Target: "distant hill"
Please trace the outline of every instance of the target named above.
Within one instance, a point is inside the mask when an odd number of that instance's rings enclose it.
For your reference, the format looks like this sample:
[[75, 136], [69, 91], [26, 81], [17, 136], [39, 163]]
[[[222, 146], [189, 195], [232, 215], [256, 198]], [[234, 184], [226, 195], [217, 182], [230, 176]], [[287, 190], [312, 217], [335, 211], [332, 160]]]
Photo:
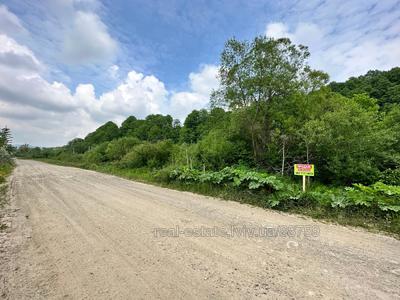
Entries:
[[383, 71], [373, 70], [369, 71], [364, 75], [357, 77], [352, 77], [345, 82], [340, 83], [336, 82], [333, 82], [329, 85], [332, 90], [348, 97], [360, 93], [366, 93], [370, 96], [378, 100], [381, 106], [392, 103], [400, 103], [400, 67], [395, 67], [388, 71]]

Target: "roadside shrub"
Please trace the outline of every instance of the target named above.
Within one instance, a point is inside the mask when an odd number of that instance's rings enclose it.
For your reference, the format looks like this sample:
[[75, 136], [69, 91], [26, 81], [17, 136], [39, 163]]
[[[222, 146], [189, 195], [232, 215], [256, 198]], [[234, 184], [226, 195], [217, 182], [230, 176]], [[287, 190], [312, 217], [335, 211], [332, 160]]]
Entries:
[[198, 155], [200, 159], [204, 164], [208, 168], [215, 169], [219, 169], [224, 166], [229, 165], [235, 161], [235, 145], [230, 141], [226, 138], [226, 133], [221, 130], [213, 130], [208, 133], [199, 143], [198, 151]]
[[69, 162], [78, 162], [82, 160], [83, 155], [81, 154], [75, 154], [70, 152], [64, 151], [63, 151], [59, 153], [55, 157], [57, 160]]
[[184, 144], [186, 143], [179, 145], [175, 145], [171, 156], [171, 160], [173, 165], [178, 166], [185, 166], [200, 167], [201, 165], [200, 161], [199, 161], [197, 156], [198, 152], [198, 144]]
[[124, 137], [112, 141], [108, 143], [105, 153], [107, 157], [108, 160], [113, 161], [119, 160], [125, 155], [135, 146], [139, 144], [140, 144], [140, 140], [138, 138], [134, 137]]
[[355, 188], [359, 191], [363, 192], [363, 198], [358, 197], [362, 199], [360, 203], [364, 205], [371, 206], [371, 205], [379, 207], [383, 211], [392, 211], [397, 213], [400, 212], [400, 186], [387, 185], [381, 182], [377, 182], [370, 186], [365, 186], [361, 184], [354, 184]]
[[143, 152], [143, 147], [144, 146], [140, 145], [135, 147], [129, 152], [121, 159], [120, 166], [124, 168], [139, 168], [145, 166], [145, 162]]
[[0, 150], [0, 166], [3, 165], [9, 164], [13, 164], [13, 159], [11, 155], [6, 149], [5, 147], [1, 147]]
[[170, 175], [171, 179], [183, 182], [187, 184], [198, 183], [210, 183], [214, 185], [228, 185], [243, 190], [247, 190], [250, 192], [265, 193], [266, 206], [271, 207], [278, 207], [284, 210], [297, 207], [306, 208], [314, 208], [318, 206], [326, 209], [353, 210], [361, 210], [381, 214], [385, 212], [397, 214], [400, 210], [400, 186], [387, 185], [381, 182], [368, 186], [360, 184], [355, 184], [351, 187], [342, 188], [328, 187], [321, 185], [315, 187], [304, 193], [300, 189], [299, 185], [284, 181], [284, 179], [264, 173], [244, 168], [237, 168], [227, 167], [217, 172], [209, 171], [205, 172], [197, 169], [189, 168], [180, 168], [171, 170]]
[[378, 182], [369, 186], [365, 186], [361, 184], [354, 184], [353, 187], [339, 188], [318, 187], [305, 193], [300, 192], [294, 193], [289, 193], [285, 189], [283, 193], [283, 197], [279, 194], [274, 201], [279, 201], [279, 205], [284, 208], [295, 207], [315, 207], [317, 204], [322, 207], [337, 209], [342, 209], [358, 211], [366, 211], [379, 213], [388, 212], [396, 213], [400, 212], [400, 187], [386, 185], [380, 182]]
[[391, 185], [396, 185], [400, 186], [400, 168], [396, 168], [398, 169], [388, 169], [381, 173], [380, 176], [380, 181], [386, 184]]
[[14, 162], [14, 161], [11, 154], [6, 150], [6, 147], [0, 147], [0, 184], [4, 183], [5, 182], [7, 177], [11, 172], [13, 168]]
[[84, 162], [94, 164], [96, 164], [107, 161], [106, 151], [108, 143], [106, 142], [96, 146], [90, 150], [84, 153], [83, 158]]
[[223, 184], [228, 184], [238, 188], [252, 190], [261, 190], [276, 191], [283, 188], [283, 184], [281, 180], [275, 176], [260, 172], [250, 170], [242, 168], [227, 167], [217, 172], [207, 171], [207, 172], [189, 168], [185, 168], [175, 169], [170, 172], [170, 178], [188, 183], [211, 183], [216, 185]]
[[292, 185], [288, 185], [285, 187], [286, 188], [279, 191], [275, 191], [274, 193], [269, 194], [266, 198], [266, 200], [267, 206], [271, 208], [280, 206], [279, 207], [279, 208], [285, 210], [291, 207], [297, 206], [300, 195], [301, 194], [299, 189]]
[[142, 167], [159, 168], [165, 165], [170, 160], [173, 147], [172, 142], [168, 141], [162, 141], [155, 143], [149, 143], [147, 142], [133, 147], [131, 151], [126, 154], [121, 160], [120, 166], [126, 168], [138, 168]]
[[4, 164], [0, 165], [0, 184], [4, 183], [6, 180], [7, 176], [11, 173], [13, 168], [13, 164], [11, 163], [6, 163], [8, 164]]
[[167, 183], [171, 181], [170, 172], [174, 169], [173, 166], [168, 166], [154, 172], [153, 175], [154, 179], [158, 182], [163, 183]]

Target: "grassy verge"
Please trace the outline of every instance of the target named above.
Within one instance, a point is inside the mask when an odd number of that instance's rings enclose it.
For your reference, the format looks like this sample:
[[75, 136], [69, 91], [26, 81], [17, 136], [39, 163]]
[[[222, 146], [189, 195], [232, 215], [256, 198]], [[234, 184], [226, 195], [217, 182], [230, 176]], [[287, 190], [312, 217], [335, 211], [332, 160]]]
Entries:
[[[5, 165], [0, 165], [0, 209], [1, 209], [6, 205], [7, 201], [7, 192], [8, 188], [7, 181], [7, 177], [11, 174], [14, 167], [14, 165], [12, 164], [3, 164]], [[2, 213], [0, 216], [0, 231], [7, 229], [7, 225], [2, 222]]]
[[0, 165], [0, 208], [2, 208], [6, 203], [7, 184], [6, 181], [7, 178], [11, 173], [14, 167], [14, 166], [10, 164], [6, 164], [4, 165]]
[[[267, 209], [270, 209], [265, 199], [265, 195], [247, 190], [239, 190], [229, 185], [218, 186], [207, 183], [193, 183], [189, 184], [168, 179], [168, 173], [158, 172], [153, 171], [146, 168], [134, 169], [122, 169], [113, 164], [91, 165], [79, 162], [67, 162], [51, 159], [40, 159], [40, 161], [60, 165], [77, 167], [114, 175], [124, 178], [137, 181], [154, 184], [160, 186], [183, 191], [188, 191], [200, 194], [249, 204]], [[377, 213], [373, 211], [365, 210], [359, 210], [352, 208], [344, 208], [332, 207], [328, 205], [321, 205], [316, 202], [304, 203], [306, 202], [288, 201], [284, 205], [273, 208], [280, 211], [308, 216], [323, 221], [345, 225], [362, 227], [374, 232], [384, 232], [400, 239], [400, 219], [399, 214], [393, 214]]]

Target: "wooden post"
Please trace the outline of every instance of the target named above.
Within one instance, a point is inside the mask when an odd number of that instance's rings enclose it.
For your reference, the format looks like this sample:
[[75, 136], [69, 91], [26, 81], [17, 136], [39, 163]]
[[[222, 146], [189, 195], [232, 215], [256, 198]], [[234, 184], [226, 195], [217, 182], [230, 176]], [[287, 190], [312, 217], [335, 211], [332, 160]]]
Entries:
[[282, 154], [282, 161], [281, 174], [283, 177], [284, 173], [285, 157], [285, 141], [283, 141]]
[[303, 192], [307, 191], [306, 190], [306, 176], [303, 175]]

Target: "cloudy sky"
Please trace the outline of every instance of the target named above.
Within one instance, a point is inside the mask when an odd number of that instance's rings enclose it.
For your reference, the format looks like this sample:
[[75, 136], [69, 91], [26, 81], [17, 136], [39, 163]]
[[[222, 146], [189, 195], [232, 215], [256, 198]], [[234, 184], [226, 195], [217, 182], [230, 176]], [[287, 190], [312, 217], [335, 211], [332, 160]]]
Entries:
[[342, 81], [352, 76], [360, 75], [371, 69], [386, 70], [400, 65], [400, 0], [365, 0], [359, 1], [325, 0], [264, 1], [254, 0], [189, 1], [169, 0], [142, 1], [58, 0], [28, 1], [19, 0], [0, 1], [0, 127], [7, 126], [12, 130], [15, 144], [27, 143], [42, 146], [60, 145], [77, 136], [82, 137], [106, 121], [111, 120], [119, 123], [130, 115], [142, 118], [151, 113], [169, 114], [182, 120], [191, 110], [207, 107], [210, 91], [218, 86], [216, 76], [220, 53], [227, 38], [251, 39], [257, 35], [265, 34], [272, 37], [286, 37], [310, 47], [312, 67], [328, 72], [332, 80]]

